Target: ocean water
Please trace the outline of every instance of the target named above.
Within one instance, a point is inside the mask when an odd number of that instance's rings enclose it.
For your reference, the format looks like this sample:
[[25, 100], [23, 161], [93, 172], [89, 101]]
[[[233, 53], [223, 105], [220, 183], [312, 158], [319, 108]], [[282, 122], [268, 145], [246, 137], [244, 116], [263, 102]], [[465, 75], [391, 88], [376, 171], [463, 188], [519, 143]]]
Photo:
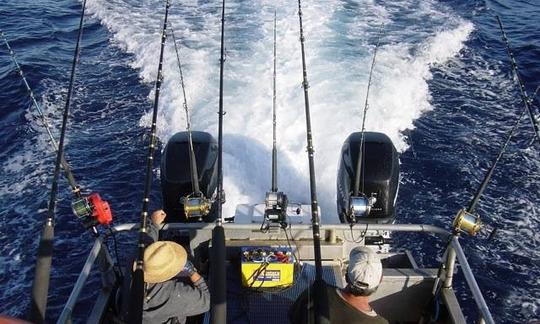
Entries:
[[[351, 132], [360, 130], [370, 63], [381, 25], [385, 24], [374, 70], [366, 128], [388, 134], [400, 152], [402, 173], [397, 215], [399, 223], [427, 223], [449, 228], [456, 212], [468, 204], [514, 121], [523, 108], [495, 17], [500, 14], [529, 94], [540, 84], [540, 6], [535, 0], [481, 1], [445, 1], [424, 0], [370, 1], [325, 0], [303, 2], [304, 24], [318, 194], [324, 222], [335, 222], [335, 179], [341, 144]], [[164, 4], [156, 0], [88, 0], [81, 54], [67, 134], [66, 156], [81, 187], [88, 191], [97, 191], [111, 203], [116, 223], [138, 222], [141, 205], [144, 171]], [[279, 186], [294, 201], [309, 201], [309, 188], [297, 7], [296, 1], [227, 1], [225, 34], [226, 52], [224, 91], [224, 186], [227, 196], [224, 212], [232, 215], [236, 204], [261, 202], [270, 185], [273, 14], [277, 11], [277, 96], [279, 168]], [[540, 149], [529, 120], [524, 118], [477, 209], [486, 225], [500, 229], [492, 241], [468, 237], [461, 241], [496, 322], [522, 324], [540, 317]], [[45, 214], [55, 162], [46, 133], [3, 44], [0, 48], [0, 284], [0, 313], [22, 317], [27, 312], [39, 233]], [[74, 0], [5, 0], [0, 3], [0, 29], [5, 32], [55, 134], [59, 133], [82, 2]], [[170, 19], [178, 40], [194, 129], [217, 133], [221, 2], [172, 0]], [[56, 236], [48, 315], [51, 322], [58, 317], [93, 241], [71, 213], [69, 186], [62, 179], [56, 216]], [[174, 49], [169, 37], [165, 54], [163, 83], [157, 126], [161, 143], [186, 126]], [[442, 244], [418, 235], [398, 235], [395, 246], [411, 249], [422, 265], [437, 265]], [[154, 172], [151, 209], [161, 206], [158, 152]], [[82, 319], [92, 298], [91, 292], [85, 296], [75, 313]], [[468, 293], [458, 282], [459, 297], [470, 305]], [[127, 238], [119, 241], [122, 252], [134, 245]], [[471, 322], [475, 317], [474, 307], [465, 309]], [[90, 286], [99, 284], [98, 278], [91, 279]], [[540, 103], [538, 97], [534, 101], [537, 111]]]

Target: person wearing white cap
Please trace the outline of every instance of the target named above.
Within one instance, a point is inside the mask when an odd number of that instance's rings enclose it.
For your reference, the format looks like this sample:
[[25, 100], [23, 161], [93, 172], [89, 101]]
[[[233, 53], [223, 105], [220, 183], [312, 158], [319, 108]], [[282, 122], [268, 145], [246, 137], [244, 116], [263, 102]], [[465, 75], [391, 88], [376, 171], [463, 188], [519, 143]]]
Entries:
[[143, 307], [143, 324], [157, 324], [161, 323], [174, 324], [184, 324], [188, 316], [194, 316], [207, 312], [210, 307], [210, 295], [208, 287], [203, 277], [199, 275], [192, 263], [187, 258], [187, 252], [181, 245], [171, 241], [158, 241], [159, 226], [163, 223], [166, 216], [164, 210], [157, 210], [151, 216], [152, 221], [147, 228], [148, 239], [153, 243], [146, 247], [143, 259], [143, 266], [145, 286], [145, 295]]
[[[344, 324], [388, 324], [388, 321], [374, 311], [369, 304], [369, 296], [375, 292], [382, 280], [382, 265], [380, 260], [376, 253], [368, 247], [363, 246], [352, 249], [349, 256], [349, 263], [345, 277], [347, 284], [343, 289], [325, 284], [328, 310], [328, 319], [329, 323]], [[312, 295], [306, 291], [299, 297], [289, 311], [289, 320], [293, 324], [315, 323], [315, 313], [313, 305]]]

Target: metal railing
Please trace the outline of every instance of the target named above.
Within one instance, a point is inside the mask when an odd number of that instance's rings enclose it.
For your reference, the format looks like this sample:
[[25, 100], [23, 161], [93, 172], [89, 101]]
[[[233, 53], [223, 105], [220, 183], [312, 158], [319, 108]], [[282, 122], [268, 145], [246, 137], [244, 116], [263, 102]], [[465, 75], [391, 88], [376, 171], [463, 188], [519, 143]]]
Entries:
[[[71, 314], [88, 278], [93, 265], [98, 257], [104, 241], [109, 235], [105, 235], [96, 239], [82, 270], [57, 322], [62, 324], [71, 322]], [[462, 248], [457, 237], [452, 237], [449, 248], [454, 250], [468, 286], [472, 293], [474, 299], [481, 314], [481, 318], [488, 324], [495, 323], [478, 285]], [[401, 232], [420, 232], [436, 234], [443, 238], [447, 238], [452, 234], [448, 231], [436, 226], [421, 224], [369, 224], [369, 230], [378, 231]], [[180, 230], [200, 230], [211, 231], [216, 225], [212, 223], [171, 223], [164, 226], [163, 230], [173, 229]], [[321, 225], [321, 230], [344, 230], [349, 231], [362, 232], [366, 230], [365, 226], [360, 225], [352, 229], [348, 224], [333, 224], [331, 225]], [[241, 224], [227, 223], [222, 225], [227, 230], [260, 230], [260, 224]], [[115, 226], [112, 230], [115, 232], [121, 232], [132, 231], [138, 229], [138, 224], [123, 224]], [[301, 225], [295, 225], [295, 230], [310, 230], [312, 225]]]

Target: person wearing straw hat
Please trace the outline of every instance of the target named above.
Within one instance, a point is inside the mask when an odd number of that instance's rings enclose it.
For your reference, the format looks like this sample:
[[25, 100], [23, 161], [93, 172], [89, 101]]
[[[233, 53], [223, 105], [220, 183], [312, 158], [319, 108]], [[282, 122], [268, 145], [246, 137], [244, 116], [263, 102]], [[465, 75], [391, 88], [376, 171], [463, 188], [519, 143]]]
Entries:
[[[376, 291], [382, 279], [382, 265], [380, 260], [376, 253], [368, 247], [363, 246], [352, 249], [349, 256], [349, 263], [345, 277], [347, 284], [343, 289], [325, 284], [326, 295], [328, 308], [327, 317], [329, 323], [344, 324], [388, 324], [388, 321], [376, 313], [369, 304], [369, 296]], [[309, 289], [304, 292], [295, 302], [289, 311], [289, 321], [294, 324], [315, 323], [315, 315], [313, 299], [313, 289]]]
[[182, 324], [186, 322], [186, 317], [201, 314], [208, 311], [210, 307], [210, 294], [206, 283], [203, 277], [199, 275], [192, 263], [187, 258], [187, 252], [182, 246], [175, 242], [169, 241], [157, 241], [159, 227], [167, 216], [163, 210], [157, 210], [151, 215], [152, 221], [149, 227], [148, 234], [155, 242], [149, 245], [144, 251], [144, 266], [145, 296], [143, 308], [143, 323], [167, 323]]

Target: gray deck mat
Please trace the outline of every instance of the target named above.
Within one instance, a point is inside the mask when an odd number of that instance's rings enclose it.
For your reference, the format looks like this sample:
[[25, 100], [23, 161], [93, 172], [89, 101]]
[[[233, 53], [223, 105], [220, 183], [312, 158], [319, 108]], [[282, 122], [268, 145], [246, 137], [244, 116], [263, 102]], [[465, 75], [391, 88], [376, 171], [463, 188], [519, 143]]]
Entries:
[[[314, 264], [304, 263], [300, 271], [295, 273], [295, 282], [293, 286], [286, 288], [270, 290], [266, 289], [242, 288], [241, 283], [240, 272], [238, 268], [231, 265], [228, 270], [227, 277], [227, 323], [242, 324], [254, 323], [261, 324], [284, 324], [288, 323], [287, 315], [289, 308], [297, 297], [315, 280], [315, 269]], [[336, 279], [335, 274], [339, 271], [337, 265], [323, 265], [323, 278], [328, 284], [336, 285]]]

